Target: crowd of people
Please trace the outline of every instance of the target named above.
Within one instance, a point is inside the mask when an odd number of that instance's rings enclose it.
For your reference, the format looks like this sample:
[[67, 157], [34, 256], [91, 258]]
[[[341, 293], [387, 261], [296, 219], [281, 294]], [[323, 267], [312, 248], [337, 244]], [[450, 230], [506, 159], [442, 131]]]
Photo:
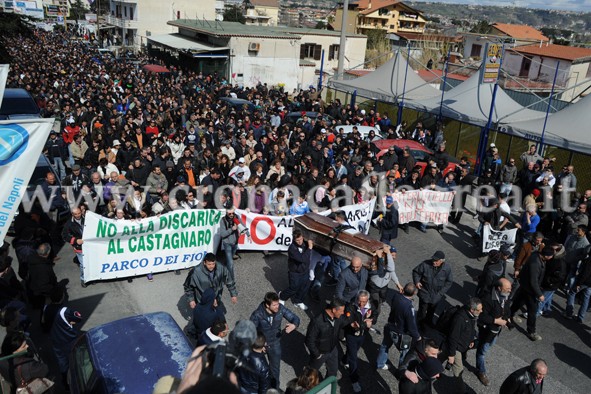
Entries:
[[[81, 317], [63, 305], [64, 286], [51, 270], [58, 244], [68, 243], [75, 253], [85, 288], [82, 228], [87, 210], [118, 220], [136, 220], [180, 209], [226, 209], [222, 227], [223, 264], [211, 253], [188, 276], [184, 286], [186, 299], [194, 314], [192, 335], [199, 346], [222, 340], [229, 332], [221, 296], [225, 286], [234, 303], [238, 298], [233, 262], [241, 223], [234, 209], [279, 216], [332, 208], [336, 221], [347, 222], [339, 207], [384, 195], [383, 215], [375, 218], [381, 241], [389, 246], [378, 252], [378, 263], [367, 269], [357, 257], [348, 262], [329, 256], [295, 230], [287, 255], [288, 288], [268, 293], [250, 317], [260, 332], [249, 357], [250, 370], [237, 375], [243, 393], [263, 393], [269, 388], [280, 389], [281, 336], [298, 329], [301, 319], [284, 305], [287, 300], [306, 311], [308, 299], [318, 302], [318, 288], [334, 286], [334, 297], [308, 325], [305, 344], [311, 360], [300, 378], [288, 384], [288, 392], [303, 392], [319, 382], [319, 368], [326, 366], [326, 376], [336, 376], [340, 362], [347, 369], [354, 392], [362, 392], [357, 354], [367, 334], [380, 334], [377, 323], [383, 302], [391, 303], [376, 363], [377, 369], [395, 369], [401, 393], [426, 393], [447, 364], [461, 393], [465, 391], [462, 360], [470, 349], [475, 349], [479, 381], [488, 386], [485, 358], [501, 331], [527, 318], [528, 337], [534, 341], [543, 339], [536, 333], [536, 316], [550, 314], [554, 291], [566, 291], [568, 298], [566, 314], [572, 316], [578, 292], [583, 301], [575, 320], [584, 321], [591, 295], [591, 264], [587, 229], [591, 190], [577, 196], [574, 168], [568, 165], [555, 175], [553, 159], [539, 156], [535, 145], [522, 155], [503, 164], [493, 143], [482, 162], [483, 176], [476, 177], [466, 156], [451, 171], [447, 165], [457, 162], [445, 150], [445, 130], [441, 123], [432, 131], [418, 125], [394, 124], [387, 115], [334, 101], [326, 103], [314, 88], [289, 92], [262, 84], [250, 88], [235, 86], [218, 73], [208, 75], [173, 65], [167, 74], [152, 73], [135, 64], [103, 55], [82, 40], [71, 40], [66, 33], [34, 31], [33, 35], [2, 38], [13, 59], [6, 87], [26, 88], [33, 95], [43, 116], [60, 119], [59, 129], [53, 129], [43, 151], [55, 171], [49, 172], [39, 190], [51, 205], [18, 214], [13, 243], [24, 288], [11, 268], [7, 250], [1, 268], [3, 323], [18, 333], [28, 330], [24, 300], [48, 313], [50, 331], [55, 331], [55, 353], [62, 373], [68, 370], [64, 357]], [[400, 223], [393, 193], [410, 189], [457, 190], [461, 187], [491, 186], [477, 193], [480, 227], [473, 236], [479, 250], [484, 225], [496, 230], [518, 228], [516, 243], [490, 251], [474, 297], [461, 307], [444, 309], [446, 294], [453, 282], [452, 271], [441, 250], [414, 268], [410, 283], [400, 284], [395, 269], [397, 250], [393, 247], [399, 227], [408, 233], [409, 225]], [[345, 134], [339, 125], [368, 125], [378, 128], [385, 139], [411, 138], [434, 150], [425, 169], [417, 163], [409, 148], [393, 146], [378, 158], [379, 150], [371, 143], [376, 135]], [[535, 359], [532, 365], [506, 378], [504, 392], [541, 392], [547, 364]], [[3, 356], [20, 352], [27, 341], [16, 334], [6, 337]], [[450, 216], [450, 226], [459, 223], [468, 191], [459, 194]], [[239, 97], [255, 103], [255, 109], [232, 107], [223, 97]], [[388, 352], [393, 345], [399, 352], [398, 367], [389, 363]], [[55, 222], [67, 213], [60, 239], [55, 238]], [[292, 124], [285, 115], [290, 112], [302, 112], [301, 119]], [[509, 206], [521, 190], [526, 199]], [[390, 282], [399, 290], [390, 297], [387, 292]], [[309, 118], [304, 111], [320, 112], [318, 119]], [[14, 368], [10, 366], [6, 375], [15, 383]], [[345, 356], [339, 358], [340, 342], [345, 343]], [[153, 63], [159, 60], [145, 56], [140, 60]], [[514, 263], [514, 274], [507, 269], [507, 263]], [[416, 297], [419, 304], [417, 312], [412, 305]], [[419, 231], [427, 231], [427, 224], [420, 224]], [[522, 306], [528, 310], [519, 317]]]

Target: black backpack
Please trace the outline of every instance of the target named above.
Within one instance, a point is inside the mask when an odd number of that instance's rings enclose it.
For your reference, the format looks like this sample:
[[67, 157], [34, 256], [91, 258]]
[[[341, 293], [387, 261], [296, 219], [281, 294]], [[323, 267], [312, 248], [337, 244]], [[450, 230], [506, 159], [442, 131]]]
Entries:
[[451, 306], [444, 310], [438, 319], [436, 323], [435, 328], [444, 335], [448, 335], [451, 328], [452, 321], [455, 315], [461, 310], [462, 306], [460, 304], [455, 306]]

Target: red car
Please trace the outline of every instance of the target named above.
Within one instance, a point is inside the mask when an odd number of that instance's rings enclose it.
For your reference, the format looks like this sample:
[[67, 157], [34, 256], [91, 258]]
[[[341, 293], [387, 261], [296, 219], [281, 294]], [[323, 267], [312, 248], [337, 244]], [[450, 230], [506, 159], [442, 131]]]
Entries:
[[[421, 168], [421, 176], [423, 176], [426, 167], [434, 152], [418, 142], [413, 140], [403, 139], [385, 139], [372, 142], [380, 151], [376, 156], [379, 159], [382, 155], [386, 154], [391, 146], [395, 146], [401, 149], [407, 147], [410, 149], [411, 155], [415, 158], [416, 162]], [[445, 175], [451, 171], [455, 171], [456, 167], [459, 162], [456, 158], [448, 154], [447, 156], [448, 164], [443, 171], [443, 175]]]

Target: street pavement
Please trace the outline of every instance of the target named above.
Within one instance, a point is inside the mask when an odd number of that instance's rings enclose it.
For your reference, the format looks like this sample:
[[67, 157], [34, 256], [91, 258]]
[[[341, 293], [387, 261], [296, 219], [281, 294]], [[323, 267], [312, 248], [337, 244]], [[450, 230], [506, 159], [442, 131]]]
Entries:
[[[470, 393], [497, 393], [504, 378], [513, 371], [529, 364], [535, 358], [544, 358], [550, 366], [543, 393], [587, 393], [591, 384], [590, 329], [588, 317], [585, 325], [561, 317], [565, 304], [565, 297], [561, 292], [555, 296], [553, 315], [549, 318], [538, 318], [538, 333], [544, 338], [540, 342], [531, 342], [525, 335], [525, 322], [512, 331], [504, 330], [487, 356], [488, 375], [492, 384], [485, 388], [474, 375], [475, 350], [468, 352], [464, 378]], [[170, 272], [154, 275], [154, 282], [149, 282], [146, 277], [139, 277], [129, 284], [126, 279], [92, 283], [85, 289], [80, 286], [77, 266], [72, 263], [73, 253], [68, 244], [61, 249], [55, 269], [58, 279], [69, 278], [69, 305], [81, 312], [84, 318], [81, 328], [85, 330], [110, 321], [137, 314], [166, 310], [184, 329], [189, 321], [190, 311], [183, 295], [183, 284], [188, 271], [182, 271], [180, 276]], [[422, 260], [430, 258], [435, 250], [442, 250], [453, 269], [454, 283], [448, 294], [448, 301], [453, 305], [466, 301], [476, 288], [474, 280], [486, 260], [477, 260], [478, 251], [471, 238], [472, 230], [477, 224], [470, 215], [464, 215], [460, 224], [446, 226], [442, 235], [431, 226], [424, 235], [415, 227], [411, 226], [409, 235], [400, 230], [398, 239], [392, 244], [398, 248], [397, 274], [403, 284], [411, 280], [411, 271]], [[231, 303], [226, 289], [223, 299], [228, 311], [227, 318], [231, 328], [239, 319], [247, 319], [260, 302], [267, 291], [279, 291], [287, 286], [287, 258], [285, 253], [272, 253], [267, 256], [257, 252], [240, 252], [241, 259], [234, 263], [239, 294], [237, 305]], [[305, 332], [310, 318], [321, 310], [322, 305], [309, 302], [310, 309], [304, 313], [289, 301], [285, 305], [301, 318], [302, 323], [298, 330], [282, 337], [283, 355], [281, 369], [281, 388], [300, 371], [308, 360], [304, 345]], [[361, 381], [364, 393], [398, 393], [398, 383], [391, 370], [376, 371], [375, 362], [382, 335], [371, 334], [359, 352]], [[433, 384], [436, 393], [453, 393], [452, 379], [443, 377]], [[339, 393], [352, 393], [351, 383], [342, 365], [339, 372]], [[382, 332], [389, 312], [389, 306], [385, 305], [376, 327]], [[48, 341], [37, 340], [46, 361], [51, 359]], [[398, 352], [394, 347], [390, 352], [390, 360], [397, 364]], [[322, 294], [327, 299], [335, 288], [325, 288]], [[38, 320], [38, 311], [32, 311], [33, 320]], [[377, 236], [373, 228], [370, 234]]]

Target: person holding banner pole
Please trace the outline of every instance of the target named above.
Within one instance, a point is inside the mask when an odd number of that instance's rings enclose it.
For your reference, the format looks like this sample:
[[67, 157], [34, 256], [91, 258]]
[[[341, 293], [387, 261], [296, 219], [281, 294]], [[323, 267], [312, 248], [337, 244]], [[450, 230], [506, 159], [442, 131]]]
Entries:
[[[226, 258], [226, 267], [233, 279], [235, 279], [234, 272], [233, 261], [236, 257], [236, 255], [240, 233], [243, 232], [248, 236], [250, 236], [248, 230], [247, 230], [239, 217], [235, 215], [235, 209], [233, 206], [226, 210], [226, 214], [221, 221], [220, 233], [222, 249], [224, 250]], [[241, 229], [239, 233], [239, 226], [242, 226]]]
[[84, 219], [82, 212], [79, 208], [74, 208], [72, 211], [72, 218], [65, 223], [62, 233], [62, 237], [64, 241], [72, 246], [80, 267], [80, 279], [82, 288], [86, 288], [87, 286], [84, 280], [84, 266], [82, 246], [84, 242], [82, 238], [83, 235]]

